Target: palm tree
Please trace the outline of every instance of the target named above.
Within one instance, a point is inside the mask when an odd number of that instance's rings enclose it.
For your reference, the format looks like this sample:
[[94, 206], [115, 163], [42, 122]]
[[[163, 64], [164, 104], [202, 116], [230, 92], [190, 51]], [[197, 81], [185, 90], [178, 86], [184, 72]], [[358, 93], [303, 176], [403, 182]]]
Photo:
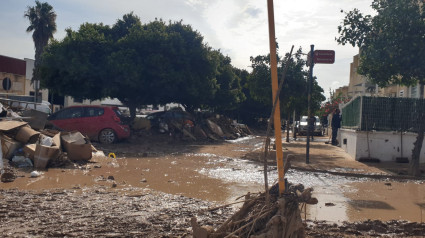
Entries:
[[35, 99], [37, 103], [38, 97], [38, 83], [40, 79], [38, 66], [40, 62], [44, 47], [48, 44], [49, 39], [53, 38], [53, 35], [56, 31], [56, 14], [53, 10], [53, 7], [46, 2], [41, 4], [39, 0], [35, 0], [36, 6], [30, 7], [29, 5], [24, 15], [30, 22], [30, 24], [26, 30], [26, 32], [33, 32], [32, 37], [34, 42], [35, 48], [35, 65], [33, 73], [33, 77], [31, 81], [33, 84], [35, 81]]

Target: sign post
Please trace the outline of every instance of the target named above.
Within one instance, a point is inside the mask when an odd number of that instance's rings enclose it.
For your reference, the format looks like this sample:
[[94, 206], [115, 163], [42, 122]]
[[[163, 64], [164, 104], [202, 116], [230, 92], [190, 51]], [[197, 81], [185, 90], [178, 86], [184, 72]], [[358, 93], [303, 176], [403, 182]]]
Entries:
[[314, 52], [313, 61], [314, 63], [325, 64], [333, 64], [335, 61], [335, 51], [331, 50], [315, 50]]
[[311, 96], [313, 89], [313, 70], [314, 64], [333, 64], [335, 61], [335, 51], [331, 50], [314, 50], [314, 45], [311, 45], [311, 50], [309, 54], [309, 57], [308, 61], [310, 68], [309, 72], [308, 93], [308, 109], [307, 128], [307, 132], [306, 159], [306, 164], [309, 164], [309, 160], [310, 138], [310, 133], [315, 133], [314, 132], [314, 129], [310, 132], [310, 128], [316, 126], [314, 125], [310, 125], [311, 111], [310, 107], [311, 101]]

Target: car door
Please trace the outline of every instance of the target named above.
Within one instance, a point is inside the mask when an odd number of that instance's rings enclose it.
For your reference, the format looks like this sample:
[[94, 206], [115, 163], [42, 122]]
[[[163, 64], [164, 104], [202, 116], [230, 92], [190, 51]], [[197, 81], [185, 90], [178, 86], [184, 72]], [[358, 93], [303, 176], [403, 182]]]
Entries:
[[104, 115], [104, 108], [100, 107], [84, 107], [84, 113], [82, 118], [81, 119], [82, 126], [84, 129], [84, 133], [82, 134], [86, 135], [91, 138], [97, 138], [99, 132], [105, 127], [104, 123], [105, 124], [104, 120], [102, 116]]
[[55, 113], [50, 117], [49, 121], [55, 125], [57, 127], [66, 131], [71, 131], [76, 130], [82, 132], [82, 126], [81, 128], [82, 122], [83, 109], [80, 107], [69, 107], [71, 108], [66, 108]]

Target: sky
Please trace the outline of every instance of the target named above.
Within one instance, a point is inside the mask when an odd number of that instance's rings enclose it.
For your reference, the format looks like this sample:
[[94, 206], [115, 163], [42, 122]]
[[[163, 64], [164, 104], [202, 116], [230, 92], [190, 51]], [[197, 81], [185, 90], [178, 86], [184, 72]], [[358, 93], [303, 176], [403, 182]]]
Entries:
[[[77, 31], [80, 25], [85, 22], [112, 25], [125, 14], [132, 12], [139, 17], [144, 24], [159, 19], [175, 21], [183, 20], [183, 24], [188, 24], [204, 36], [204, 41], [214, 49], [220, 49], [222, 53], [229, 56], [232, 60], [232, 64], [236, 67], [250, 71], [250, 56], [265, 55], [269, 53], [269, 42], [267, 4], [267, 0], [47, 0], [57, 14], [57, 31], [54, 35], [54, 39], [63, 39], [67, 27]], [[345, 15], [340, 10], [349, 11], [357, 7], [362, 13], [373, 14], [370, 4], [373, 0], [274, 0], [275, 29], [280, 55], [290, 51], [292, 44], [295, 50], [301, 47], [306, 54], [310, 49], [310, 45], [314, 45], [316, 50], [335, 50], [335, 64], [316, 64], [313, 71], [319, 84], [325, 91], [325, 96], [329, 98], [329, 91], [347, 85], [349, 81], [350, 64], [354, 55], [358, 54], [358, 49], [348, 45], [344, 46], [338, 45], [334, 38], [338, 36], [337, 28]], [[26, 32], [29, 22], [24, 16], [27, 6], [35, 6], [35, 1], [23, 0], [0, 0], [0, 7], [2, 14], [0, 14], [0, 54], [20, 59], [27, 58], [34, 59], [35, 52], [31, 34]]]

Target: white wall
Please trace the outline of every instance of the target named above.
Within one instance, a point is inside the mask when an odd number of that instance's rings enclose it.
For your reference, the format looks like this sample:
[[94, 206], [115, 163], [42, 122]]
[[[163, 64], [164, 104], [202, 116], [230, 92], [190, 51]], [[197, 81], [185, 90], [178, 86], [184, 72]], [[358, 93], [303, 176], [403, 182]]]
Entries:
[[[371, 131], [369, 132], [344, 129], [340, 129], [340, 145], [350, 156], [356, 160], [360, 158], [369, 156], [368, 147], [370, 151], [370, 157], [379, 159], [382, 161], [391, 161], [395, 162], [397, 157], [401, 157], [401, 147], [403, 148], [403, 157], [406, 157], [410, 160], [412, 156], [413, 144], [416, 140], [417, 133], [403, 133], [403, 145], [401, 146], [401, 137], [400, 132], [385, 132]], [[420, 162], [425, 164], [425, 140], [420, 155]], [[346, 139], [346, 144], [344, 144], [344, 139]], [[369, 146], [367, 142], [367, 141], [369, 141]]]
[[[26, 62], [26, 71], [25, 90], [25, 95], [30, 95], [30, 91], [31, 91], [35, 92], [35, 87], [34, 89], [35, 83], [31, 85], [31, 80], [33, 75], [34, 63], [35, 61], [32, 59], [24, 58], [24, 59]], [[42, 100], [47, 101], [48, 101], [48, 90], [44, 89], [39, 91], [42, 93]]]

